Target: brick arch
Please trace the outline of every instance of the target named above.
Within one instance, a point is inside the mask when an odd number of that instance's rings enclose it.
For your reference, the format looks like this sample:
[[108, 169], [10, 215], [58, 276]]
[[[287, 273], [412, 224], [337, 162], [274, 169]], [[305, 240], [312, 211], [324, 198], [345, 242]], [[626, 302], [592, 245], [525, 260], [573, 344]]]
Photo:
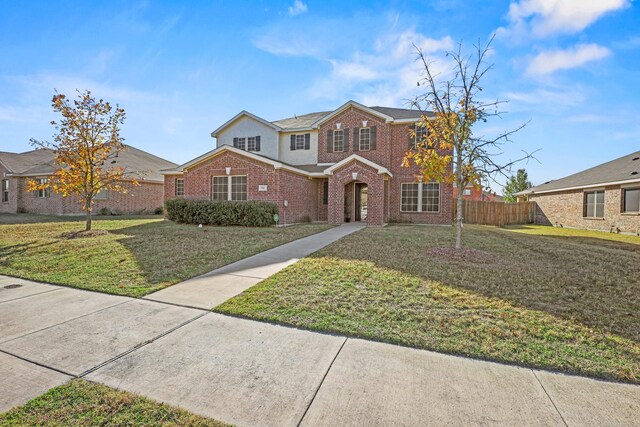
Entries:
[[[384, 223], [385, 201], [385, 193], [384, 195], [385, 184], [384, 175], [380, 174], [372, 168], [356, 160], [354, 160], [336, 171], [329, 178], [329, 194], [328, 223], [337, 225], [344, 223], [344, 203], [345, 187], [353, 182], [361, 182], [367, 184], [368, 188], [368, 204], [367, 223], [370, 225], [381, 225]], [[352, 175], [355, 172], [359, 173], [355, 181]]]

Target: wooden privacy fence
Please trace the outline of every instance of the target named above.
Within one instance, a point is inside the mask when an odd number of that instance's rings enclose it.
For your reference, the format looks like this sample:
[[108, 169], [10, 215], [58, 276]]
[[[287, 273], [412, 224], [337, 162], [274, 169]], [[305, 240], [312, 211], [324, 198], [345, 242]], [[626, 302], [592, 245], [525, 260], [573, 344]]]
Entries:
[[[535, 202], [524, 202], [512, 203], [463, 200], [463, 223], [500, 226], [515, 224], [528, 224], [534, 222], [535, 214]], [[454, 223], [457, 216], [457, 201], [453, 200], [453, 217]]]

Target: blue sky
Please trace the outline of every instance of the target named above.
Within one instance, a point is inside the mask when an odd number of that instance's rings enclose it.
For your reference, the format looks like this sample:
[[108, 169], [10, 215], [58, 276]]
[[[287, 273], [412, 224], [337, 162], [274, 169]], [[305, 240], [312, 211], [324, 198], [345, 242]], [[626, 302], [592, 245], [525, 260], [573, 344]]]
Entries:
[[524, 0], [474, 2], [459, 0], [413, 1], [292, 1], [90, 2], [0, 2], [0, 151], [29, 151], [29, 138], [50, 139], [53, 133], [50, 102], [54, 89], [67, 94], [82, 88], [124, 107], [128, 116], [121, 133], [128, 143], [181, 164], [214, 147], [210, 132], [243, 109], [269, 120], [336, 108], [350, 99], [366, 104], [402, 107], [422, 89], [415, 84], [421, 75], [411, 43], [421, 46], [442, 70], [446, 69], [445, 51], [461, 40], [466, 46], [497, 34], [490, 60], [494, 67], [484, 83], [486, 97], [508, 100], [505, 116], [486, 125], [485, 133], [508, 130], [530, 120], [528, 126], [514, 137], [514, 143], [505, 148], [504, 159], [518, 156], [521, 150], [538, 150], [537, 160], [525, 165], [534, 184], [560, 177], [640, 149], [640, 11], [632, 0]]

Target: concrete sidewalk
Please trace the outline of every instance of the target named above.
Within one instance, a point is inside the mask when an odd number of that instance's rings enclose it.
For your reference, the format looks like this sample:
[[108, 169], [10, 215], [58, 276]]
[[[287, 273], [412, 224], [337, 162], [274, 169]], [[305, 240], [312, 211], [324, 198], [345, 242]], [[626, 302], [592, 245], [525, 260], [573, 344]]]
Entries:
[[299, 239], [222, 267], [206, 274], [185, 281], [146, 296], [145, 299], [204, 309], [211, 309], [299, 260], [304, 257], [336, 241], [345, 236], [363, 228], [363, 225], [350, 223], [342, 225], [323, 232]]
[[80, 377], [138, 393], [205, 415], [242, 426], [353, 425], [638, 425], [637, 415], [640, 410], [640, 387], [492, 363], [368, 341], [318, 333], [220, 315], [203, 310], [41, 284], [0, 276], [0, 413], [72, 378]]

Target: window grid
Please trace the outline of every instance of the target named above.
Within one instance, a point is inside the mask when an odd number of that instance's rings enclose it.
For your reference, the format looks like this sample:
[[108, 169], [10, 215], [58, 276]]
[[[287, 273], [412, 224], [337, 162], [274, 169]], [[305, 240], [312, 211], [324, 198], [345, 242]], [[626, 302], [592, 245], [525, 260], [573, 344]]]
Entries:
[[228, 200], [228, 194], [229, 190], [228, 181], [228, 176], [213, 176], [212, 179], [212, 193], [211, 198], [215, 201], [224, 201]]
[[238, 148], [242, 150], [246, 150], [246, 138], [242, 137], [243, 138], [238, 138], [237, 147]]
[[178, 196], [183, 196], [184, 194], [184, 179], [177, 178], [175, 182], [175, 195]]
[[585, 192], [584, 199], [584, 217], [589, 218], [604, 218], [604, 190], [597, 191]]
[[415, 125], [415, 135], [414, 146], [418, 146], [426, 137], [427, 135], [427, 130], [426, 126]]
[[231, 176], [231, 200], [236, 201], [247, 201], [247, 176]]
[[370, 128], [361, 128], [359, 132], [359, 151], [369, 151], [370, 149]]
[[297, 134], [299, 135], [295, 135], [295, 149], [298, 150], [304, 150], [305, 148], [305, 135], [303, 134]]
[[8, 202], [9, 200], [9, 180], [5, 179], [3, 180], [2, 181], [2, 202]]
[[417, 212], [419, 205], [418, 201], [419, 189], [419, 183], [403, 183], [401, 186], [401, 212]]
[[426, 183], [422, 185], [422, 212], [439, 212], [440, 206], [440, 187], [439, 183]]
[[342, 130], [334, 130], [333, 139], [333, 151], [336, 152], [340, 152], [344, 151], [344, 131]]
[[634, 188], [630, 189], [624, 189], [623, 200], [624, 200], [623, 211], [625, 213], [640, 213], [640, 188]]
[[247, 140], [247, 151], [256, 151], [257, 147], [256, 144], [256, 137], [248, 137]]
[[[36, 190], [36, 194], [38, 198], [46, 198], [50, 197], [50, 189], [48, 186], [47, 188]], [[37, 179], [37, 181], [39, 185], [45, 184], [49, 182], [49, 179], [45, 178], [41, 178]]]

